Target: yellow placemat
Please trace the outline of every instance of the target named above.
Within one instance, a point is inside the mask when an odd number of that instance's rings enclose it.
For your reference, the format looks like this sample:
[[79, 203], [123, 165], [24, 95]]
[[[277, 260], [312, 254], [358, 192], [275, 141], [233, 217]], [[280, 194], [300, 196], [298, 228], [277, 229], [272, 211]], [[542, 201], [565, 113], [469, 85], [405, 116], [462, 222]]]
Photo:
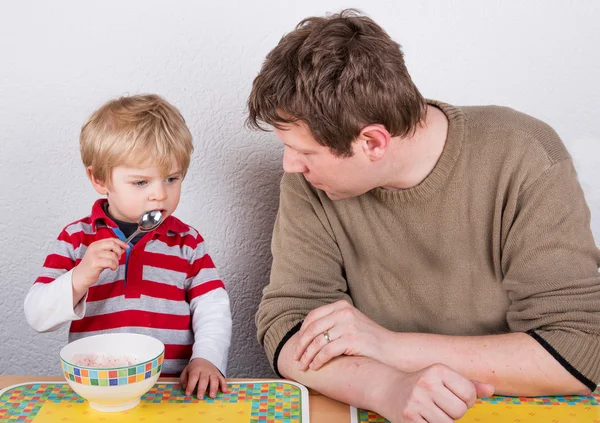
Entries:
[[[460, 419], [456, 421], [460, 423], [600, 423], [600, 389], [586, 396], [556, 396], [534, 397], [511, 397], [495, 396], [488, 398], [478, 399], [476, 404]], [[351, 407], [351, 423], [389, 423], [386, 419], [374, 412]]]
[[307, 422], [309, 417], [307, 389], [301, 385], [291, 381], [277, 380], [267, 381], [258, 381], [228, 382], [229, 391], [226, 395], [220, 391], [215, 399], [206, 396], [203, 400], [187, 396], [177, 383], [157, 383], [142, 397], [139, 405], [127, 411], [112, 413], [95, 411], [65, 383], [55, 383], [37, 382], [20, 384], [0, 390], [0, 423], [42, 423], [99, 422], [106, 423], [128, 421], [148, 423], [155, 422], [204, 422], [231, 423], [258, 421], [277, 423], [300, 423]]
[[570, 423], [600, 423], [600, 407], [596, 406], [575, 405], [571, 406], [510, 405], [493, 405], [485, 404], [477, 404], [466, 413], [464, 417], [456, 422], [462, 423]]
[[172, 403], [156, 404], [141, 404], [134, 408], [126, 411], [110, 413], [96, 411], [90, 408], [87, 403], [77, 403], [73, 404], [63, 403], [45, 403], [34, 419], [34, 423], [81, 423], [86, 422], [111, 423], [132, 422], [155, 423], [174, 422], [183, 423], [204, 421], [209, 422], [232, 423], [246, 423], [250, 421], [252, 404], [248, 402], [240, 402], [224, 404], [212, 403], [176, 404]]

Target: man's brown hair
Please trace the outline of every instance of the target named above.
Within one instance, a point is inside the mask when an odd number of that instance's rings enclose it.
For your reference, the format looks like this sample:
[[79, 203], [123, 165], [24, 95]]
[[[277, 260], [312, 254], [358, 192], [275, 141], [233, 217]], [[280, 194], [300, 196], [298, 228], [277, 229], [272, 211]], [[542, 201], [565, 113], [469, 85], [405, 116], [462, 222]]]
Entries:
[[292, 32], [284, 36], [276, 47], [268, 54], [259, 74], [255, 79], [248, 101], [248, 126], [253, 129], [267, 130], [261, 123], [283, 130], [282, 124], [302, 121], [307, 125], [316, 141], [339, 156], [350, 156], [352, 152], [351, 144], [367, 124], [382, 124], [394, 136], [407, 136], [412, 134], [424, 116], [426, 109], [426, 103], [413, 82], [406, 68], [401, 48], [376, 22], [353, 9], [347, 9], [339, 13], [323, 17], [310, 17], [301, 21]]

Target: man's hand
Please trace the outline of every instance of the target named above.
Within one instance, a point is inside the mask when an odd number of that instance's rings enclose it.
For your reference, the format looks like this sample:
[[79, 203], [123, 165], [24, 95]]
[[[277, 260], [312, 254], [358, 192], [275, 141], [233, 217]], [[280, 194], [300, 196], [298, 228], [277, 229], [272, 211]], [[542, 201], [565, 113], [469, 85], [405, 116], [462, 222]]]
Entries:
[[[295, 351], [294, 359], [299, 361], [298, 370], [317, 370], [333, 358], [341, 355], [370, 357], [376, 360], [376, 347], [383, 344], [382, 339], [390, 332], [374, 322], [346, 301], [340, 301], [317, 308], [310, 312], [305, 319], [299, 332], [299, 342]], [[328, 334], [330, 341], [325, 337], [324, 332]]]
[[73, 269], [72, 280], [74, 299], [74, 305], [84, 296], [89, 287], [96, 283], [100, 275], [103, 270], [109, 268], [114, 271], [119, 265], [120, 256], [129, 248], [129, 245], [117, 238], [107, 238], [91, 243], [87, 249], [81, 262]]
[[200, 358], [195, 358], [189, 363], [183, 371], [180, 377], [180, 383], [185, 392], [185, 396], [190, 396], [193, 392], [197, 384], [197, 397], [202, 400], [209, 386], [209, 396], [215, 399], [220, 385], [222, 393], [228, 393], [229, 390], [225, 379], [217, 368], [208, 360]]
[[477, 397], [488, 397], [494, 394], [494, 386], [469, 380], [448, 367], [440, 364], [436, 364], [429, 367], [413, 373], [398, 372], [391, 380], [392, 381], [384, 391], [385, 398], [381, 399], [383, 415], [393, 423], [425, 422], [432, 423], [450, 423], [461, 418], [474, 404]]

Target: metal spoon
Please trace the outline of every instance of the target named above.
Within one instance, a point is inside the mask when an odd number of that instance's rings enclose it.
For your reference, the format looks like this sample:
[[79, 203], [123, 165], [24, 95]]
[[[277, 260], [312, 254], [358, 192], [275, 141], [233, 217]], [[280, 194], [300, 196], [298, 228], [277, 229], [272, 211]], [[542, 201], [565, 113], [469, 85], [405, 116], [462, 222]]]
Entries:
[[148, 232], [153, 230], [157, 228], [161, 224], [163, 220], [163, 216], [161, 210], [153, 210], [144, 213], [140, 218], [138, 225], [138, 229], [130, 236], [129, 236], [125, 242], [128, 243], [137, 235], [142, 232]]

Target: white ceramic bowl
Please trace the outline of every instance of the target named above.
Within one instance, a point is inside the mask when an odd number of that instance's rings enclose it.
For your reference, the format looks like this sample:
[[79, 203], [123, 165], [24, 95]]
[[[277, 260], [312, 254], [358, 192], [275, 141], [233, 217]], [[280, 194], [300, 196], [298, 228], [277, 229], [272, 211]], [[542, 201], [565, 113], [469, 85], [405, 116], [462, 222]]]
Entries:
[[[90, 336], [72, 342], [61, 349], [60, 356], [63, 373], [70, 387], [79, 395], [87, 400], [92, 408], [99, 411], [123, 411], [134, 407], [140, 402], [140, 398], [155, 384], [160, 374], [164, 357], [164, 344], [157, 339], [150, 336], [130, 333], [114, 333]], [[101, 354], [112, 357], [135, 357], [137, 361], [133, 365], [118, 367], [88, 367], [74, 364], [73, 359], [77, 359], [79, 355], [89, 355], [92, 354]]]

